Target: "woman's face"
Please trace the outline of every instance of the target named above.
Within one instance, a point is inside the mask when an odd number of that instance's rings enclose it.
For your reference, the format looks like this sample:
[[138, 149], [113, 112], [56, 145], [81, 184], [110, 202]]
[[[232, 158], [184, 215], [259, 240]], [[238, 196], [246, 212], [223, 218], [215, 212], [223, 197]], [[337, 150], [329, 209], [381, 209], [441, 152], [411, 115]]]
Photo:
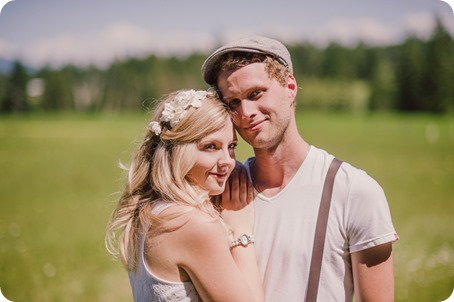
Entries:
[[229, 119], [225, 126], [220, 130], [212, 133], [208, 135], [199, 142], [197, 146], [196, 157], [196, 162], [187, 175], [201, 187], [209, 192], [209, 195], [220, 195], [224, 190], [225, 184], [236, 163], [234, 150], [237, 145], [237, 140], [235, 131], [232, 123]]

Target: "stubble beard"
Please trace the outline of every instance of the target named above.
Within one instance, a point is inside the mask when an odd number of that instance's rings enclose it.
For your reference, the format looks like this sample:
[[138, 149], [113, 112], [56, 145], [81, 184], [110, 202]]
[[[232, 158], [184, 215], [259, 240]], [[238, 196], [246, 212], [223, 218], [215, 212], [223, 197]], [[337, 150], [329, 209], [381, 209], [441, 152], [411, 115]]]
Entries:
[[[262, 129], [253, 135], [246, 138], [240, 131], [240, 134], [245, 141], [255, 149], [266, 149], [271, 150], [277, 148], [282, 141], [284, 137], [285, 132], [289, 125], [289, 121], [285, 122], [281, 121], [276, 124], [272, 125], [266, 125], [268, 129]], [[266, 122], [270, 124], [270, 121]]]

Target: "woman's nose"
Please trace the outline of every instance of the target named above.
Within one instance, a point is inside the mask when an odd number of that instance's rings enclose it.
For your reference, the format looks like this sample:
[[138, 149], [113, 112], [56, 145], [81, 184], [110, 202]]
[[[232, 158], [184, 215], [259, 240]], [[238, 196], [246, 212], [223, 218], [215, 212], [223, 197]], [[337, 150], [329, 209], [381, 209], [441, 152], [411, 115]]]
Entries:
[[218, 160], [218, 165], [221, 166], [225, 166], [230, 165], [235, 161], [233, 157], [231, 156], [230, 152], [231, 151], [227, 149], [222, 151]]

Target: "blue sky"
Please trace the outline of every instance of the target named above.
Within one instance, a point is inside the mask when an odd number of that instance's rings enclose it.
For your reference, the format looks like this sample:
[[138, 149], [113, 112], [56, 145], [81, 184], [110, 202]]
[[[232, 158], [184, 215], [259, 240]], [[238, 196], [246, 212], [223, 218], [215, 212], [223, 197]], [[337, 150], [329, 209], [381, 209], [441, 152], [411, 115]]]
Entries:
[[430, 36], [434, 25], [434, 16], [439, 16], [454, 37], [454, 15], [450, 6], [440, 0], [384, 0], [376, 1], [354, 0], [277, 0], [273, 1], [261, 0], [200, 1], [154, 0], [14, 0], [5, 5], [0, 14], [0, 58], [11, 59], [18, 58], [30, 65], [37, 67], [47, 64], [58, 66], [69, 62], [81, 65], [93, 64], [104, 66], [116, 58], [145, 55], [152, 53], [159, 55], [184, 55], [193, 51], [210, 51], [223, 42], [249, 35], [267, 35], [288, 43], [299, 41], [308, 41], [321, 46], [332, 40], [345, 44], [354, 45], [359, 39], [375, 45], [398, 42], [410, 33], [423, 38]]

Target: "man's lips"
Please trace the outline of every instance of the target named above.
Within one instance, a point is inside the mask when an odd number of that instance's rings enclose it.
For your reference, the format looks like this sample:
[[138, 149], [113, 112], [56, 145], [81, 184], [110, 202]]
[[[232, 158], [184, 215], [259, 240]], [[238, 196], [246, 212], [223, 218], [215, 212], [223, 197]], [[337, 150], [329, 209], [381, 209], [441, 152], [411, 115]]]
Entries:
[[248, 131], [252, 131], [257, 130], [260, 126], [265, 120], [259, 120], [261, 121], [257, 121], [250, 124], [246, 127], [243, 128]]

